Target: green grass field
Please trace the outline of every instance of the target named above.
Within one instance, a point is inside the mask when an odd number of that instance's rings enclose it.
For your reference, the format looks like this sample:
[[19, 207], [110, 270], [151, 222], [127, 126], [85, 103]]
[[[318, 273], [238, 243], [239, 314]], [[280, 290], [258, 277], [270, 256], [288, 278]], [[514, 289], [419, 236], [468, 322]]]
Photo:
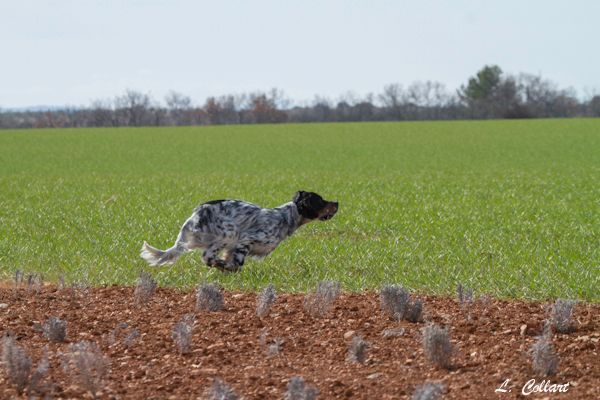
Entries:
[[239, 198], [265, 206], [276, 206], [290, 200], [296, 189], [311, 190], [340, 203], [340, 211], [333, 220], [306, 225], [262, 262], [248, 261], [242, 273], [225, 275], [202, 265], [200, 252], [186, 254], [175, 266], [152, 270], [161, 285], [189, 287], [203, 281], [219, 282], [229, 289], [255, 290], [273, 282], [280, 291], [304, 291], [324, 279], [339, 280], [346, 290], [377, 289], [383, 282], [396, 282], [421, 292], [452, 294], [458, 282], [493, 296], [541, 299], [563, 297], [600, 301], [600, 119], [569, 120], [325, 124], [119, 129], [87, 129], [0, 131], [0, 270], [6, 280], [18, 269], [43, 273], [47, 280], [55, 280], [63, 274], [67, 281], [85, 280], [93, 284], [133, 284], [144, 263], [138, 256], [143, 239], [160, 248], [171, 247], [180, 227], [196, 205], [212, 199]]

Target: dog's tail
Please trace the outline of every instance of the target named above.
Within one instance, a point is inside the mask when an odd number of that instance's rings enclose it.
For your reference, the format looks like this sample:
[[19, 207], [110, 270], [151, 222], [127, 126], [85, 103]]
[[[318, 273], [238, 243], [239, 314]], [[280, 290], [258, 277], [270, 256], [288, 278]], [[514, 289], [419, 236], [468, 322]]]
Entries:
[[170, 264], [174, 263], [177, 258], [184, 252], [184, 249], [176, 245], [164, 251], [154, 248], [144, 241], [141, 251], [140, 255], [149, 265], [154, 266], [161, 266], [166, 264]]

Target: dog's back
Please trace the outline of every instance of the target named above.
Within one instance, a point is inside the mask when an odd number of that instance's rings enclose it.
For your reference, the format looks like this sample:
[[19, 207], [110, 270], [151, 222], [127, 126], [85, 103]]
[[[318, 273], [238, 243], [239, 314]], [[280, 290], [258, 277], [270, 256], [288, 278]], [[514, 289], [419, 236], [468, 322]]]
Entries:
[[243, 229], [247, 226], [253, 224], [260, 215], [262, 208], [256, 205], [246, 202], [238, 200], [217, 200], [204, 203], [197, 207], [190, 219], [194, 221], [193, 231], [199, 231], [218, 235], [222, 234], [229, 229]]

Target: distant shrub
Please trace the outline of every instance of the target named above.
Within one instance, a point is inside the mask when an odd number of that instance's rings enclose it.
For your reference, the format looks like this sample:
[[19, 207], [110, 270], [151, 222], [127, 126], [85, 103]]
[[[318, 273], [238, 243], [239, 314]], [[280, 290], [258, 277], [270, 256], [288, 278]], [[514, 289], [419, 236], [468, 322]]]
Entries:
[[268, 358], [270, 358], [278, 355], [281, 351], [284, 340], [278, 337], [276, 337], [272, 342], [267, 345], [266, 350], [266, 354]]
[[49, 370], [48, 351], [47, 346], [44, 351], [44, 354], [37, 367], [32, 373], [29, 381], [28, 390], [29, 398], [32, 399], [34, 393], [39, 395], [45, 399], [48, 398], [47, 393], [50, 389], [50, 385], [42, 383], [43, 379], [47, 376]]
[[85, 277], [81, 280], [77, 281], [72, 281], [70, 287], [70, 299], [73, 304], [78, 299], [82, 299], [84, 303], [89, 304], [91, 300], [90, 291], [90, 287], [87, 282], [87, 277]]
[[194, 316], [190, 314], [188, 314], [175, 324], [172, 330], [172, 337], [178, 349], [181, 354], [185, 354], [189, 353], [191, 349], [193, 328], [195, 323]]
[[125, 322], [121, 322], [116, 325], [116, 326], [111, 332], [108, 337], [108, 342], [110, 346], [117, 344], [121, 335], [121, 333], [128, 329], [129, 325], [129, 324]]
[[276, 292], [274, 286], [270, 283], [266, 288], [262, 290], [257, 299], [257, 308], [256, 312], [259, 317], [263, 317], [268, 315], [272, 306], [276, 299]]
[[205, 398], [208, 400], [235, 400], [239, 399], [239, 397], [232, 388], [221, 380], [218, 378], [213, 381], [212, 385], [205, 393]]
[[366, 361], [368, 349], [371, 344], [364, 340], [361, 336], [355, 335], [352, 339], [348, 349], [346, 360], [350, 362], [359, 363], [363, 363]]
[[385, 284], [380, 291], [380, 302], [382, 311], [388, 315], [398, 320], [403, 319], [410, 296], [408, 291], [399, 285], [393, 285]]
[[411, 397], [411, 400], [436, 400], [440, 399], [444, 389], [444, 386], [440, 383], [432, 383], [428, 382], [421, 385], [417, 386]]
[[123, 343], [126, 348], [130, 348], [136, 341], [141, 335], [138, 329], [134, 328], [133, 327], [126, 335], [123, 340]]
[[62, 364], [65, 371], [77, 385], [90, 393], [95, 400], [99, 392], [104, 387], [105, 381], [109, 368], [109, 361], [102, 353], [96, 343], [84, 341], [82, 341], [69, 345], [67, 352], [62, 355]]
[[478, 297], [479, 304], [480, 303], [483, 307], [486, 310], [491, 307], [491, 306], [493, 302], [492, 297], [486, 294], [483, 294]]
[[296, 376], [291, 378], [288, 384], [286, 392], [284, 396], [284, 400], [315, 400], [319, 392], [314, 386], [307, 384], [303, 378], [298, 376]]
[[15, 272], [14, 279], [15, 285], [15, 289], [18, 289], [21, 285], [23, 283], [24, 277], [24, 273], [22, 270], [18, 269]]
[[474, 290], [469, 288], [464, 287], [460, 282], [457, 287], [457, 297], [461, 311], [466, 315], [466, 318], [469, 322], [471, 319], [472, 305], [473, 305], [475, 298], [474, 294]]
[[2, 363], [3, 365], [9, 380], [15, 387], [19, 395], [21, 395], [29, 383], [32, 366], [32, 362], [24, 349], [17, 345], [13, 337], [11, 336], [5, 336], [3, 339], [2, 354]]
[[130, 327], [128, 323], [122, 322], [117, 324], [117, 325], [110, 334], [108, 339], [109, 345], [113, 346], [114, 345], [121, 341], [126, 348], [130, 348], [141, 335], [138, 329]]
[[314, 293], [311, 293], [306, 296], [304, 302], [304, 308], [309, 314], [315, 317], [325, 317], [330, 311], [334, 302], [340, 294], [340, 286], [339, 282], [331, 281], [323, 281], [318, 284]]
[[385, 338], [398, 337], [403, 336], [405, 332], [405, 328], [389, 328], [391, 329], [386, 329], [382, 331], [382, 336]]
[[451, 365], [452, 347], [448, 331], [430, 322], [423, 330], [423, 345], [426, 358], [433, 363], [440, 367], [448, 369]]
[[416, 300], [413, 302], [409, 302], [406, 310], [404, 314], [404, 319], [408, 321], [416, 323], [422, 321], [422, 316], [423, 304], [421, 300]]
[[2, 355], [0, 362], [4, 367], [9, 381], [14, 384], [18, 394], [21, 395], [27, 389], [28, 398], [33, 399], [35, 394], [42, 396], [46, 396], [49, 386], [42, 383], [43, 379], [47, 376], [49, 370], [48, 351], [46, 346], [43, 356], [36, 369], [32, 371], [32, 362], [24, 349], [17, 345], [12, 336], [5, 336], [2, 340]]
[[36, 283], [37, 279], [37, 274], [33, 273], [29, 273], [27, 277], [27, 286], [28, 290], [32, 289], [33, 285]]
[[474, 290], [463, 286], [460, 282], [457, 287], [457, 298], [461, 306], [467, 304], [471, 304], [474, 300]]
[[281, 337], [276, 337], [273, 341], [269, 342], [267, 339], [268, 335], [268, 328], [263, 328], [259, 337], [259, 343], [262, 348], [265, 352], [266, 356], [269, 358], [279, 355], [284, 341]]
[[50, 341], [59, 343], [65, 341], [67, 324], [66, 322], [57, 317], [52, 316], [41, 326], [44, 336]]
[[150, 274], [144, 271], [141, 271], [136, 283], [136, 286], [134, 292], [135, 301], [137, 305], [146, 305], [150, 301], [153, 296], [155, 292], [157, 287], [157, 283]]
[[209, 311], [214, 312], [219, 311], [223, 309], [224, 305], [223, 295], [219, 287], [213, 284], [200, 284], [197, 289], [197, 309], [204, 311]]
[[30, 273], [27, 277], [27, 291], [28, 293], [33, 291], [37, 294], [39, 294], [43, 286], [43, 275], [34, 273]]
[[560, 333], [569, 333], [575, 330], [572, 320], [573, 310], [577, 302], [572, 300], [557, 299], [551, 308], [550, 319], [549, 318], [550, 325], [554, 330]]
[[385, 284], [380, 291], [380, 302], [382, 311], [386, 314], [397, 320], [401, 320], [403, 319], [412, 322], [422, 322], [422, 314], [423, 304], [421, 300], [412, 301], [409, 292], [400, 285], [389, 285]]
[[66, 289], [65, 277], [62, 273], [59, 277], [58, 283], [57, 284], [57, 288], [58, 290], [62, 290]]
[[550, 376], [556, 374], [558, 367], [558, 359], [551, 341], [550, 333], [547, 333], [538, 337], [537, 341], [533, 344], [531, 348], [532, 364], [534, 372], [542, 376]]

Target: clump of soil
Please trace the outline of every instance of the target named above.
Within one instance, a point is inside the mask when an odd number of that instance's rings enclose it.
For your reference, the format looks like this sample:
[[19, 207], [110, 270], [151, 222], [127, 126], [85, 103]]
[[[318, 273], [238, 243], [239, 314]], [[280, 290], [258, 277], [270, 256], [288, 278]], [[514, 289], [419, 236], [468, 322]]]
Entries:
[[[132, 287], [90, 288], [84, 291], [44, 286], [38, 291], [16, 290], [5, 285], [0, 287], [0, 335], [11, 334], [36, 365], [47, 354], [50, 367], [42, 385], [55, 398], [93, 398], [62, 364], [76, 342], [97, 343], [99, 351], [111, 362], [95, 395], [104, 399], [202, 399], [217, 379], [245, 399], [283, 399], [292, 377], [301, 377], [319, 392], [318, 399], [409, 399], [417, 386], [429, 382], [443, 384], [443, 399], [522, 398], [521, 389], [532, 378], [538, 383], [550, 379], [552, 384], [569, 384], [567, 393], [547, 393], [543, 396], [577, 399], [595, 398], [600, 390], [600, 305], [578, 303], [573, 312], [573, 329], [568, 333], [551, 332], [554, 349], [559, 359], [557, 373], [549, 378], [536, 375], [532, 368], [531, 347], [543, 332], [548, 303], [498, 300], [476, 301], [470, 306], [468, 317], [455, 299], [415, 295], [423, 304], [423, 323], [398, 320], [382, 312], [378, 293], [341, 294], [324, 317], [313, 317], [304, 308], [305, 296], [279, 293], [268, 314], [258, 318], [256, 311], [257, 293], [224, 293], [223, 310], [214, 312], [198, 310], [196, 293], [159, 288], [144, 307], [139, 307]], [[422, 330], [429, 321], [447, 329], [451, 339], [453, 352], [449, 369], [437, 367], [424, 356]], [[194, 324], [189, 352], [181, 352], [173, 339], [173, 327], [187, 315], [194, 316]], [[38, 327], [51, 317], [59, 318], [68, 324], [65, 342], [49, 341]], [[357, 335], [370, 344], [363, 362], [347, 362], [348, 347]], [[0, 398], [18, 398], [16, 389], [0, 365]], [[270, 357], [264, 350], [264, 341], [278, 341], [279, 351]], [[118, 329], [124, 326], [137, 333], [135, 340], [128, 342]], [[495, 392], [508, 379], [505, 393]]]

